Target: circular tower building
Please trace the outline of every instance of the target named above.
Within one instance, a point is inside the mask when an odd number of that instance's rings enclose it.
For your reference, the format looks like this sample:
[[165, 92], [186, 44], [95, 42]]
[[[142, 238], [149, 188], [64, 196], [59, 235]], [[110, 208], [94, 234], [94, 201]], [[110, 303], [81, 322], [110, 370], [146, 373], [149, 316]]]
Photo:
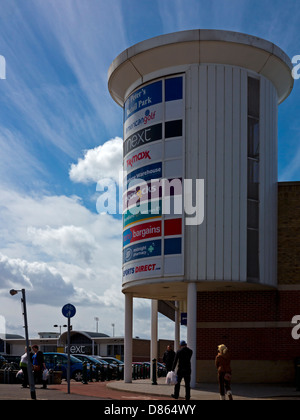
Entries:
[[125, 361], [128, 367], [125, 374], [125, 381], [131, 381], [132, 297], [148, 298], [152, 300], [152, 357], [156, 357], [157, 327], [155, 320], [159, 301], [181, 302], [180, 306], [187, 315], [187, 343], [194, 351], [192, 366], [192, 386], [200, 378], [197, 347], [201, 346], [200, 325], [205, 319], [200, 307], [199, 298], [203, 292], [256, 292], [277, 288], [277, 108], [288, 96], [293, 88], [291, 61], [282, 50], [270, 42], [245, 34], [213, 30], [194, 30], [162, 36], [139, 43], [120, 54], [110, 66], [108, 87], [112, 97], [124, 110], [123, 291], [125, 295]]

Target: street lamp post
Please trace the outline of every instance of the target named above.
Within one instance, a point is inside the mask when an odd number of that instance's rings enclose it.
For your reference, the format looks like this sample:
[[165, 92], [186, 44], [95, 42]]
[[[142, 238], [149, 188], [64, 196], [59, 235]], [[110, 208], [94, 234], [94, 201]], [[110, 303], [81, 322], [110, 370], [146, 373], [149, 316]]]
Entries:
[[98, 333], [99, 332], [98, 329], [99, 321], [99, 317], [95, 317], [94, 319], [96, 322], [96, 332]]
[[27, 364], [29, 387], [30, 386], [31, 399], [36, 400], [36, 393], [34, 379], [32, 370], [32, 366], [30, 353], [29, 346], [28, 322], [27, 315], [26, 298], [25, 289], [20, 290], [16, 290], [12, 289], [10, 292], [11, 296], [13, 296], [20, 292], [22, 293], [22, 298], [21, 300], [23, 307], [24, 324], [25, 334], [26, 344], [28, 364]]
[[115, 335], [115, 324], [113, 323], [111, 324], [113, 328], [113, 338]]
[[55, 328], [59, 328], [60, 330], [58, 344], [62, 345], [61, 344], [61, 335], [62, 327], [65, 328], [69, 327], [66, 325], [58, 325], [56, 324], [52, 326]]

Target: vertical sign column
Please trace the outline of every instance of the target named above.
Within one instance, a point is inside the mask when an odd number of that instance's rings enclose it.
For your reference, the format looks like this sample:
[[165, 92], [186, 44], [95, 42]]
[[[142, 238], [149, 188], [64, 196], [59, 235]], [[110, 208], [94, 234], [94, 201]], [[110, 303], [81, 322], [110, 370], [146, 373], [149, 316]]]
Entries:
[[[183, 76], [160, 80], [142, 87], [131, 95], [126, 101], [124, 109], [124, 156], [123, 167], [124, 171], [123, 220], [123, 284], [131, 281], [167, 275], [183, 275], [183, 270], [183, 214], [181, 210], [178, 215], [172, 215], [175, 199], [182, 201], [182, 190], [181, 186], [184, 170], [184, 149], [183, 128], [184, 112], [183, 89]], [[167, 198], [173, 202], [167, 215], [163, 214], [163, 201]]]

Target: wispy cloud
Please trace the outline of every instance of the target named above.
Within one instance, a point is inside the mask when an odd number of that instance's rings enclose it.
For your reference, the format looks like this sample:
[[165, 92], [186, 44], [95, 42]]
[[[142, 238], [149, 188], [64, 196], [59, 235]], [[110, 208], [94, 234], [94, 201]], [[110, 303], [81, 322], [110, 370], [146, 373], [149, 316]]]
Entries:
[[[7, 79], [0, 84], [0, 103], [2, 110], [0, 117], [0, 132], [10, 133], [10, 144], [26, 156], [30, 156], [33, 163], [32, 168], [27, 174], [28, 179], [34, 167], [42, 170], [43, 164], [45, 175], [49, 166], [46, 154], [55, 159], [57, 165], [68, 166], [69, 162], [77, 159], [83, 149], [97, 146], [105, 142], [106, 135], [105, 130], [113, 134], [122, 133], [122, 122], [121, 111], [109, 96], [107, 85], [107, 71], [112, 60], [126, 45], [126, 33], [119, 0], [113, 8], [105, 1], [93, 1], [85, 2], [74, 0], [43, 2], [36, 0], [21, 3], [5, 1], [7, 12], [0, 15], [0, 53], [5, 56], [7, 63]], [[15, 164], [14, 155], [7, 146], [5, 157], [7, 163]]]

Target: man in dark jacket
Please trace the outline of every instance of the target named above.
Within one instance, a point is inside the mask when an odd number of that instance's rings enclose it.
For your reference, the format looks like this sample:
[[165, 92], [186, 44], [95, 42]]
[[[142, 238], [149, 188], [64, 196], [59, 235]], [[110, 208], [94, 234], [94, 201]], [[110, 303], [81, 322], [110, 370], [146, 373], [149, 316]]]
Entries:
[[191, 349], [187, 347], [187, 343], [185, 341], [181, 341], [180, 345], [181, 349], [177, 351], [173, 365], [172, 371], [175, 371], [178, 362], [177, 380], [177, 384], [175, 385], [174, 394], [172, 394], [172, 398], [179, 399], [180, 385], [182, 380], [184, 377], [185, 384], [186, 396], [186, 400], [190, 400], [190, 392], [191, 370], [191, 360], [193, 353]]
[[163, 356], [163, 362], [166, 366], [166, 368], [167, 372], [168, 372], [172, 371], [173, 363], [175, 358], [175, 354], [174, 350], [173, 350], [171, 345], [168, 345], [166, 350]]
[[47, 389], [47, 382], [43, 380], [43, 370], [46, 369], [43, 352], [38, 350], [39, 349], [38, 345], [34, 345], [33, 344], [32, 349], [34, 352], [34, 354], [32, 358], [32, 362], [33, 366], [35, 383], [39, 384], [43, 384], [43, 389]]

